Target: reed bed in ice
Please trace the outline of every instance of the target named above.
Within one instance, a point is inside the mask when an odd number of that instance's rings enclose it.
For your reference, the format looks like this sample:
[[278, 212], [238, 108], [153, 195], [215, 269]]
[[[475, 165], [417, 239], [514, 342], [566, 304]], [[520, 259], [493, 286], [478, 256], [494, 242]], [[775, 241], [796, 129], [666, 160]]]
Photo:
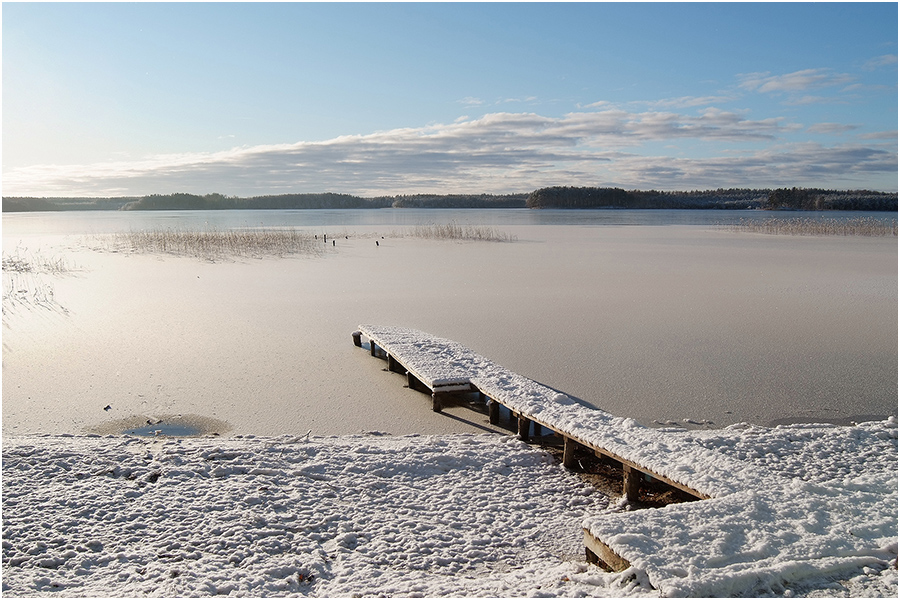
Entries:
[[886, 221], [865, 217], [842, 220], [838, 219], [818, 219], [797, 217], [788, 219], [773, 218], [762, 220], [751, 220], [741, 219], [738, 223], [728, 226], [731, 231], [787, 235], [809, 235], [813, 236], [824, 235], [853, 236], [897, 236], [897, 220]]
[[31, 309], [42, 308], [65, 313], [65, 309], [55, 301], [53, 284], [47, 281], [46, 276], [60, 276], [70, 273], [74, 268], [64, 257], [50, 257], [18, 247], [12, 254], [3, 253], [2, 258], [3, 289], [2, 300], [3, 323], [8, 327], [7, 317], [19, 308]]
[[70, 272], [72, 267], [63, 256], [49, 257], [44, 255], [39, 252], [35, 253], [23, 248], [18, 248], [11, 254], [2, 253], [2, 272], [7, 273], [41, 273], [58, 275]]
[[436, 224], [415, 226], [409, 235], [413, 237], [427, 239], [508, 242], [517, 241], [516, 236], [501, 231], [493, 227], [486, 226], [460, 225], [453, 222], [446, 224]]
[[293, 255], [319, 254], [321, 249], [313, 235], [293, 229], [279, 229], [191, 230], [167, 228], [163, 229], [141, 230], [115, 234], [106, 242], [114, 251], [140, 253], [159, 253], [193, 257], [208, 260], [218, 260], [237, 257], [247, 258], [278, 257]]

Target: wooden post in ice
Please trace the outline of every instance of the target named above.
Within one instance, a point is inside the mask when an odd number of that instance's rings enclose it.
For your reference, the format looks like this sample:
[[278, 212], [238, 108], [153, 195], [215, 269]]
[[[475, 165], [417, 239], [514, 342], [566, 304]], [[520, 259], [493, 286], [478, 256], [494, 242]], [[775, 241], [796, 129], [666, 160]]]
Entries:
[[499, 424], [500, 416], [500, 404], [494, 400], [490, 399], [488, 404], [489, 418], [489, 422], [493, 425]]
[[370, 339], [370, 353], [372, 357], [376, 356], [376, 352], [377, 346], [374, 341], [374, 340]]
[[388, 354], [388, 367], [389, 371], [396, 372], [402, 374], [406, 374], [406, 370], [402, 366], [392, 355]]
[[432, 409], [435, 412], [441, 412], [442, 406], [440, 395], [437, 393], [432, 393], [432, 402], [433, 400]]
[[360, 347], [362, 347], [361, 338], [361, 332], [359, 331], [354, 331], [352, 334], [353, 341], [355, 346]]

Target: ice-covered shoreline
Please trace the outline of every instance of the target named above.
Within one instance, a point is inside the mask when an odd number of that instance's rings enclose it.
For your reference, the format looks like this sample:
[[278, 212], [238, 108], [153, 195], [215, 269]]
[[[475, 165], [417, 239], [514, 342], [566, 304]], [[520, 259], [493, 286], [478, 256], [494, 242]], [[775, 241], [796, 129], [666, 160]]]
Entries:
[[[398, 436], [374, 434], [310, 439], [304, 436], [171, 439], [100, 436], [5, 437], [3, 444], [3, 594], [9, 596], [199, 596], [225, 594], [252, 596], [602, 596], [658, 596], [641, 568], [610, 575], [583, 561], [580, 525], [582, 518], [623, 508], [589, 486], [537, 448], [501, 434]], [[854, 426], [736, 426], [714, 431], [682, 432], [703, 446], [813, 485], [826, 481], [895, 483], [877, 491], [896, 501], [897, 423], [891, 420]], [[740, 582], [695, 580], [696, 589], [712, 595], [845, 596], [897, 596], [896, 530], [893, 543], [865, 564], [813, 573], [785, 567], [778, 576]], [[662, 521], [653, 526], [661, 540], [677, 531], [682, 524]]]

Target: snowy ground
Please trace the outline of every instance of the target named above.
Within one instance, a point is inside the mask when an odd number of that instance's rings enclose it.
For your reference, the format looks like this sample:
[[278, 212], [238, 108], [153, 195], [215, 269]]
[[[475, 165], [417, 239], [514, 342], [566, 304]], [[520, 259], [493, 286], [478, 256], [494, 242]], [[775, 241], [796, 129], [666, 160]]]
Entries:
[[[221, 594], [253, 596], [656, 596], [645, 572], [634, 568], [612, 575], [584, 562], [580, 526], [585, 517], [624, 509], [565, 470], [540, 449], [501, 435], [392, 436], [374, 434], [336, 437], [216, 438], [177, 439], [82, 436], [6, 437], [3, 442], [3, 594], [7, 596], [201, 596]], [[891, 420], [852, 427], [802, 425], [772, 428], [738, 426], [722, 430], [682, 432], [704, 446], [809, 483], [840, 480], [893, 481], [893, 489], [879, 490], [892, 499], [896, 518], [897, 423]], [[704, 593], [767, 596], [897, 596], [896, 527], [892, 544], [865, 565], [816, 573], [782, 570], [786, 577], [745, 582], [735, 590], [734, 582], [696, 581]], [[664, 539], [682, 526], [679, 522], [662, 522], [655, 533]]]

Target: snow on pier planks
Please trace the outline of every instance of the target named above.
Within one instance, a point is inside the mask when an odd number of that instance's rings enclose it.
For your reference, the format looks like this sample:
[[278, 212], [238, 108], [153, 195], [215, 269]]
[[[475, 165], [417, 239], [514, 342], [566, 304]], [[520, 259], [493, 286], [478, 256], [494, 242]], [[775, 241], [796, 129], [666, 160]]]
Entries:
[[568, 396], [499, 366], [456, 342], [407, 328], [360, 325], [358, 332], [354, 332], [354, 343], [362, 346], [362, 336], [368, 338], [373, 356], [381, 349], [385, 353], [392, 371], [405, 372], [416, 382], [409, 387], [433, 393], [433, 409], [439, 410], [441, 394], [462, 391], [480, 392], [492, 403], [503, 406], [519, 418], [521, 433], [527, 432], [529, 421], [562, 435], [567, 445], [563, 455], [570, 455], [574, 446], [579, 445], [620, 462], [625, 469], [625, 493], [633, 497], [642, 474], [646, 474], [701, 499], [719, 496], [737, 491], [748, 485], [762, 485], [771, 475], [692, 442], [640, 425], [632, 419], [616, 417], [604, 411], [583, 405]]
[[[730, 587], [736, 595], [766, 580], [777, 585], [816, 574], [833, 573], [875, 562], [897, 560], [897, 473], [869, 474], [860, 481], [850, 479], [827, 486], [789, 478], [701, 446], [690, 437], [644, 428], [634, 421], [581, 405], [571, 398], [499, 366], [455, 342], [410, 329], [364, 325], [353, 336], [355, 345], [362, 346], [362, 334], [368, 338], [373, 356], [380, 346], [393, 371], [407, 374], [413, 388], [432, 392], [435, 410], [440, 410], [440, 395], [452, 387], [485, 395], [494, 407], [504, 405], [523, 422], [533, 421], [560, 434], [565, 440], [564, 460], [576, 443], [622, 462], [626, 474], [624, 495], [631, 496], [640, 479], [633, 474], [644, 473], [694, 494], [703, 501], [630, 512], [607, 512], [582, 522], [587, 557], [612, 570], [641, 569], [661, 595], [711, 595]], [[675, 529], [659, 524], [675, 521], [682, 525]]]

